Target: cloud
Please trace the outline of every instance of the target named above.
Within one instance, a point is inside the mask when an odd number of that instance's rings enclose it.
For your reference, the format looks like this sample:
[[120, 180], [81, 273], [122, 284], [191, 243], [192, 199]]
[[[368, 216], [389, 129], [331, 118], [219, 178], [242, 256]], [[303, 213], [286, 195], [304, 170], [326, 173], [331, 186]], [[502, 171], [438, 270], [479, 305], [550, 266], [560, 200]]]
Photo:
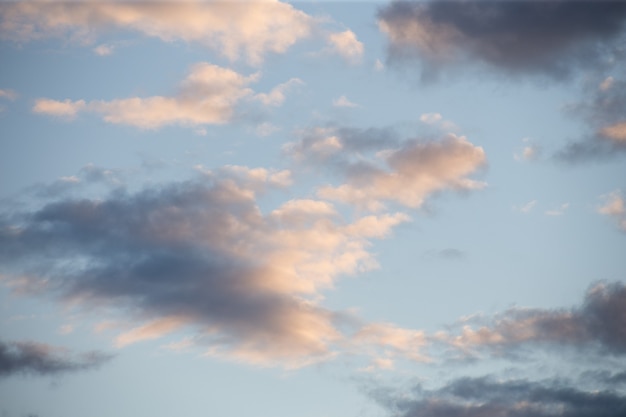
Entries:
[[259, 65], [267, 53], [284, 53], [296, 42], [309, 36], [315, 23], [313, 18], [289, 4], [278, 1], [269, 0], [251, 3], [211, 1], [188, 1], [181, 3], [157, 2], [37, 2], [33, 1], [5, 3], [0, 7], [0, 34], [5, 38], [23, 42], [55, 36], [67, 36], [79, 42], [90, 43], [98, 34], [111, 29], [135, 31], [146, 36], [155, 37], [167, 42], [180, 41], [199, 43], [217, 51], [232, 61], [244, 57], [248, 63]]
[[100, 44], [102, 45], [99, 45], [93, 49], [94, 53], [99, 56], [107, 56], [113, 54], [114, 50], [114, 46], [105, 44]]
[[572, 163], [611, 159], [626, 154], [626, 80], [607, 77], [599, 86], [595, 84], [587, 85], [584, 91], [585, 99], [568, 106], [567, 110], [573, 117], [584, 120], [590, 130], [583, 137], [570, 142], [555, 154], [556, 158], [562, 161]]
[[420, 121], [421, 121], [427, 124], [433, 124], [438, 122], [442, 120], [443, 116], [439, 113], [425, 113], [420, 116]]
[[569, 207], [569, 203], [563, 203], [557, 208], [550, 210], [548, 210], [544, 213], [549, 216], [560, 216], [564, 214], [565, 212]]
[[275, 87], [268, 93], [260, 93], [255, 95], [255, 99], [261, 101], [264, 105], [269, 106], [279, 106], [283, 104], [286, 98], [285, 93], [294, 87], [305, 84], [304, 82], [297, 78], [293, 78], [288, 81]]
[[[339, 186], [324, 186], [319, 189], [318, 194], [321, 198], [347, 203], [372, 210], [378, 210], [384, 207], [384, 201], [394, 202], [412, 208], [420, 207], [429, 194], [447, 189], [456, 190], [470, 190], [483, 188], [485, 184], [466, 177], [487, 163], [483, 149], [472, 144], [464, 137], [451, 134], [438, 141], [407, 140], [397, 148], [378, 151], [376, 163], [363, 163], [351, 167], [347, 173], [347, 183]], [[385, 166], [377, 166], [381, 161]]]
[[247, 77], [229, 69], [203, 62], [194, 65], [186, 78], [182, 81], [178, 93], [173, 96], [154, 96], [145, 98], [137, 97], [107, 101], [96, 100], [88, 102], [83, 100], [73, 101], [69, 100], [58, 101], [45, 98], [36, 100], [33, 112], [59, 117], [74, 118], [78, 112], [85, 111], [102, 115], [103, 119], [109, 123], [129, 125], [143, 129], [157, 129], [167, 125], [194, 126], [212, 124], [223, 124], [229, 122], [234, 116], [236, 107], [243, 99], [258, 100], [267, 105], [280, 106], [284, 100], [286, 90], [297, 84], [301, 84], [301, 80], [293, 79], [276, 87], [269, 93], [256, 95], [248, 86], [259, 78], [258, 72]]
[[344, 95], [343, 95], [338, 98], [334, 100], [333, 101], [332, 103], [334, 107], [339, 107], [350, 108], [359, 107], [358, 104], [352, 102]]
[[496, 354], [505, 354], [514, 352], [523, 346], [534, 345], [587, 348], [596, 349], [600, 352], [616, 355], [626, 355], [626, 287], [621, 283], [600, 283], [591, 287], [587, 292], [582, 306], [567, 310], [521, 309], [514, 308], [497, 315], [478, 328], [466, 324], [458, 335], [450, 335], [446, 340], [453, 346], [468, 354], [473, 355], [485, 348]]
[[68, 99], [61, 101], [53, 100], [43, 98], [45, 99], [37, 99], [33, 108], [33, 112], [68, 119], [72, 119], [81, 111], [85, 109], [86, 105], [85, 100], [72, 101]]
[[0, 89], [0, 98], [12, 101], [16, 99], [18, 95], [15, 91], [8, 89]]
[[611, 217], [616, 223], [619, 230], [626, 232], [626, 205], [622, 196], [619, 191], [615, 191], [605, 196], [604, 197], [605, 201], [604, 205], [598, 208], [598, 213]]
[[468, 62], [480, 63], [509, 75], [539, 74], [558, 79], [566, 78], [575, 69], [600, 65], [604, 58], [612, 53], [612, 41], [618, 41], [623, 33], [626, 16], [626, 4], [620, 2], [555, 0], [548, 2], [524, 1], [431, 1], [425, 2], [395, 1], [382, 8], [379, 14], [379, 28], [389, 39], [389, 53], [392, 60], [401, 61], [407, 58], [418, 57], [422, 64], [425, 77], [436, 75], [440, 70], [465, 67]]
[[361, 62], [364, 52], [364, 48], [363, 43], [358, 40], [355, 33], [350, 30], [342, 32], [333, 33], [328, 36], [329, 52], [334, 53], [342, 57], [347, 62], [353, 64], [357, 64]]
[[513, 208], [520, 211], [523, 213], [529, 213], [534, 208], [537, 203], [537, 200], [533, 200], [529, 202], [518, 208], [519, 207], [515, 207]]
[[55, 375], [70, 372], [82, 371], [96, 368], [112, 359], [111, 355], [96, 351], [79, 354], [73, 354], [65, 349], [34, 342], [12, 342], [0, 341], [0, 379], [16, 375]]
[[330, 203], [317, 200], [292, 200], [264, 215], [256, 203], [256, 195], [271, 186], [285, 187], [291, 182], [288, 172], [228, 165], [213, 172], [207, 170], [199, 180], [148, 186], [133, 193], [119, 189], [102, 199], [68, 198], [51, 201], [32, 211], [4, 212], [0, 217], [0, 263], [6, 281], [17, 293], [51, 297], [98, 312], [115, 311], [125, 320], [117, 320], [123, 331], [114, 339], [117, 347], [161, 337], [174, 332], [192, 332], [199, 347], [208, 355], [262, 365], [300, 366], [332, 357], [346, 337], [340, 330], [345, 315], [319, 306], [322, 290], [330, 288], [339, 277], [375, 268], [378, 264], [368, 249], [371, 239], [385, 238], [392, 228], [408, 220], [407, 215], [396, 213], [358, 218], [351, 222], [345, 221]]
[[532, 416], [545, 417], [588, 417], [597, 416], [616, 417], [626, 414], [626, 394], [612, 389], [594, 390], [585, 389], [581, 383], [577, 384], [561, 378], [549, 379], [536, 381], [528, 379], [503, 379], [488, 377], [469, 377], [454, 379], [438, 389], [429, 390], [420, 385], [412, 387], [410, 394], [400, 394], [390, 390], [370, 389], [370, 395], [392, 415], [398, 417], [524, 417]]

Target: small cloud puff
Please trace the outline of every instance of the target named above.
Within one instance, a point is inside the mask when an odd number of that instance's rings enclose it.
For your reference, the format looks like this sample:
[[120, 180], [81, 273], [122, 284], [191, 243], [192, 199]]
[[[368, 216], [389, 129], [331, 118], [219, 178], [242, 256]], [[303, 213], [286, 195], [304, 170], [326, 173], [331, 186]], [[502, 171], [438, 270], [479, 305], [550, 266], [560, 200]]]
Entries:
[[358, 40], [354, 32], [347, 30], [343, 32], [333, 33], [329, 35], [327, 40], [330, 48], [330, 52], [337, 54], [342, 57], [350, 64], [357, 64], [361, 62], [364, 51], [363, 43]]
[[338, 98], [333, 100], [333, 103], [332, 103], [334, 107], [343, 107], [352, 108], [359, 107], [359, 105], [350, 101], [345, 95], [343, 95]]
[[606, 203], [598, 208], [598, 213], [611, 217], [616, 223], [619, 230], [626, 232], [626, 203], [620, 191], [614, 191], [602, 197]]

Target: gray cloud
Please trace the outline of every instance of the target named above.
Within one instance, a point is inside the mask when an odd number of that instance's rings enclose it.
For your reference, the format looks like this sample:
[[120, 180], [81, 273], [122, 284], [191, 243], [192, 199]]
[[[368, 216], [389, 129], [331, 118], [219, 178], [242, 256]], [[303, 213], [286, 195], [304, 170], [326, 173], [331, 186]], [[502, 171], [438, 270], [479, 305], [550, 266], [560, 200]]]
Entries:
[[626, 153], [626, 80], [607, 77], [603, 82], [586, 86], [583, 100], [568, 106], [567, 112], [576, 118], [584, 120], [591, 131], [585, 137], [572, 141], [554, 155], [557, 159], [565, 162], [574, 163], [610, 159]]
[[623, 32], [626, 19], [626, 3], [609, 1], [573, 1], [565, 0], [543, 1], [487, 1], [455, 1], [422, 2], [396, 1], [382, 8], [379, 13], [379, 24], [381, 29], [389, 38], [389, 56], [393, 60], [418, 57], [423, 65], [423, 77], [433, 76], [442, 69], [465, 65], [469, 62], [481, 63], [510, 75], [541, 74], [556, 79], [565, 78], [577, 69], [595, 67], [609, 61], [615, 53], [619, 53], [613, 42], [619, 40]]
[[48, 345], [34, 342], [6, 342], [0, 341], [0, 378], [19, 374], [30, 375], [49, 375], [93, 369], [112, 359], [113, 356], [102, 352], [94, 351], [81, 354], [72, 354], [66, 350]]
[[626, 286], [621, 283], [601, 283], [589, 288], [581, 307], [566, 310], [522, 309], [511, 309], [495, 317], [476, 329], [468, 324], [464, 326], [460, 334], [450, 337], [449, 343], [466, 352], [475, 352], [483, 347], [500, 354], [508, 354], [527, 344], [542, 344], [550, 346], [565, 346], [598, 348], [600, 352], [618, 355], [626, 354]]
[[0, 214], [0, 263], [9, 283], [17, 292], [52, 296], [87, 308], [112, 307], [129, 320], [120, 327], [128, 329], [115, 339], [118, 346], [155, 338], [182, 329], [194, 331], [199, 345], [211, 347], [207, 353], [259, 364], [283, 364], [297, 366], [329, 357], [333, 352], [332, 345], [343, 337], [336, 327], [343, 319], [342, 313], [325, 309], [314, 302], [321, 289], [329, 287], [339, 274], [352, 274], [376, 264], [366, 249], [369, 238], [384, 237], [393, 226], [407, 219], [401, 215], [370, 216], [352, 223], [343, 223], [330, 203], [312, 200], [291, 200], [265, 216], [256, 204], [255, 192], [284, 180], [284, 173], [241, 167], [227, 167], [218, 172], [205, 174], [201, 181], [190, 181], [149, 187], [136, 192], [118, 189], [102, 199], [65, 198], [33, 210], [19, 210]]
[[436, 390], [427, 390], [420, 386], [413, 387], [411, 396], [401, 396], [387, 390], [372, 390], [369, 394], [395, 417], [551, 417], [616, 417], [626, 415], [626, 394], [612, 390], [584, 390], [565, 380], [560, 379], [535, 381], [525, 379], [501, 380], [490, 377], [480, 378], [459, 378]]

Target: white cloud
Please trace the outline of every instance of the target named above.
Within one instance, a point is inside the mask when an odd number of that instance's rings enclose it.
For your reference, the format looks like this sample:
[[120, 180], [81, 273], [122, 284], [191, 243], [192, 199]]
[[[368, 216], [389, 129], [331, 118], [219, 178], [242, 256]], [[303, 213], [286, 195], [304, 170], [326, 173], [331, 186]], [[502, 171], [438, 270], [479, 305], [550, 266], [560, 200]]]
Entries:
[[8, 89], [0, 89], [0, 98], [3, 98], [12, 101], [16, 99], [18, 95], [17, 94], [15, 91]]
[[286, 98], [285, 93], [296, 86], [304, 85], [303, 81], [297, 78], [292, 78], [286, 82], [275, 87], [268, 93], [260, 93], [255, 95], [255, 98], [267, 106], [279, 106], [283, 104]]
[[537, 203], [537, 200], [533, 200], [529, 202], [520, 207], [519, 210], [520, 211], [524, 213], [529, 213], [534, 207]]
[[375, 63], [374, 64], [374, 70], [377, 71], [382, 71], [386, 68], [380, 59], [376, 59]]
[[103, 44], [94, 48], [93, 50], [96, 55], [103, 56], [107, 56], [113, 54], [114, 50], [114, 46], [110, 45]]
[[381, 210], [384, 206], [384, 201], [392, 201], [408, 207], [416, 208], [421, 206], [429, 194], [447, 189], [456, 190], [468, 190], [484, 188], [485, 184], [466, 177], [487, 162], [483, 149], [472, 144], [464, 137], [451, 134], [442, 140], [426, 142], [416, 141], [408, 141], [399, 148], [378, 152], [378, 158], [388, 166], [384, 170], [373, 165], [349, 178], [347, 183], [337, 187], [329, 186], [321, 187], [317, 194], [322, 198], [353, 204], [371, 210]]
[[338, 98], [333, 100], [333, 106], [338, 107], [346, 107], [351, 108], [358, 107], [358, 104], [352, 102], [344, 95], [343, 95]]
[[180, 40], [200, 43], [217, 51], [232, 61], [244, 56], [250, 64], [260, 64], [267, 53], [283, 53], [296, 42], [309, 36], [315, 22], [313, 18], [289, 4], [274, 0], [256, 2], [189, 1], [181, 2], [41, 2], [28, 1], [4, 4], [0, 24], [0, 34], [6, 38], [11, 38], [21, 42], [53, 36], [69, 35], [72, 39], [89, 43], [101, 32], [112, 29], [132, 30], [168, 42]]
[[565, 212], [569, 207], [569, 203], [566, 203], [562, 204], [557, 208], [550, 210], [549, 210], [544, 213], [549, 216], [560, 216], [564, 214]]
[[442, 115], [438, 113], [425, 113], [420, 116], [420, 121], [421, 121], [427, 124], [433, 124], [438, 122], [442, 120]]
[[94, 100], [87, 103], [83, 100], [73, 101], [69, 100], [59, 101], [45, 98], [37, 100], [32, 111], [59, 117], [74, 118], [79, 111], [86, 111], [102, 115], [103, 119], [109, 123], [129, 125], [143, 129], [157, 129], [167, 125], [198, 126], [212, 124], [223, 124], [230, 121], [235, 111], [235, 106], [244, 99], [259, 100], [269, 105], [280, 105], [284, 99], [284, 92], [293, 85], [301, 83], [299, 79], [293, 79], [275, 88], [268, 94], [255, 95], [249, 84], [257, 81], [259, 77], [258, 72], [247, 77], [229, 69], [206, 63], [199, 63], [192, 66], [188, 75], [182, 82], [176, 95], [171, 96], [133, 97], [108, 101]]
[[46, 114], [52, 116], [69, 119], [74, 118], [78, 112], [86, 108], [86, 104], [84, 100], [72, 101], [68, 99], [60, 101], [42, 98], [36, 100], [33, 109], [34, 113]]
[[363, 43], [358, 40], [354, 32], [347, 30], [343, 32], [333, 33], [328, 36], [328, 42], [330, 46], [330, 51], [339, 55], [345, 59], [348, 62], [352, 64], [357, 64], [361, 62], [364, 51]]
[[598, 208], [598, 213], [609, 216], [616, 222], [617, 226], [621, 231], [626, 232], [626, 202], [625, 202], [621, 192], [616, 190], [602, 197], [605, 201], [604, 205]]

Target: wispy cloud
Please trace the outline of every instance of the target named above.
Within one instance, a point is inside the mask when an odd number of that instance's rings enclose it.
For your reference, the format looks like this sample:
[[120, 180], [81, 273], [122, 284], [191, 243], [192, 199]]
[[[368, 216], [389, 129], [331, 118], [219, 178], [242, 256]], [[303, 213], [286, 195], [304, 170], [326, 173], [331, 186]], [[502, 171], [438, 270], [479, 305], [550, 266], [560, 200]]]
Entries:
[[83, 100], [72, 101], [68, 99], [60, 101], [44, 98], [36, 100], [33, 112], [63, 118], [72, 119], [80, 112], [86, 111], [102, 115], [105, 121], [115, 124], [125, 124], [144, 129], [157, 129], [167, 125], [192, 126], [227, 123], [233, 118], [236, 106], [243, 100], [258, 101], [268, 106], [280, 106], [285, 101], [285, 93], [295, 85], [301, 85], [302, 81], [295, 78], [274, 88], [268, 93], [255, 94], [249, 86], [260, 78], [258, 73], [247, 76], [242, 75], [230, 69], [203, 62], [194, 65], [187, 76], [181, 83], [178, 93], [172, 96], [135, 97], [108, 101], [95, 100], [87, 102]]
[[79, 354], [75, 354], [65, 349], [45, 344], [27, 341], [13, 342], [0, 341], [0, 379], [16, 375], [52, 375], [87, 370], [96, 368], [112, 359], [112, 355], [96, 351]]
[[549, 216], [560, 216], [564, 214], [569, 207], [570, 203], [564, 203], [559, 206], [559, 207], [549, 210], [548, 210], [544, 213]]
[[620, 191], [615, 191], [603, 197], [605, 201], [604, 205], [600, 206], [598, 209], [598, 213], [611, 217], [615, 222], [619, 230], [626, 232], [626, 205]]

